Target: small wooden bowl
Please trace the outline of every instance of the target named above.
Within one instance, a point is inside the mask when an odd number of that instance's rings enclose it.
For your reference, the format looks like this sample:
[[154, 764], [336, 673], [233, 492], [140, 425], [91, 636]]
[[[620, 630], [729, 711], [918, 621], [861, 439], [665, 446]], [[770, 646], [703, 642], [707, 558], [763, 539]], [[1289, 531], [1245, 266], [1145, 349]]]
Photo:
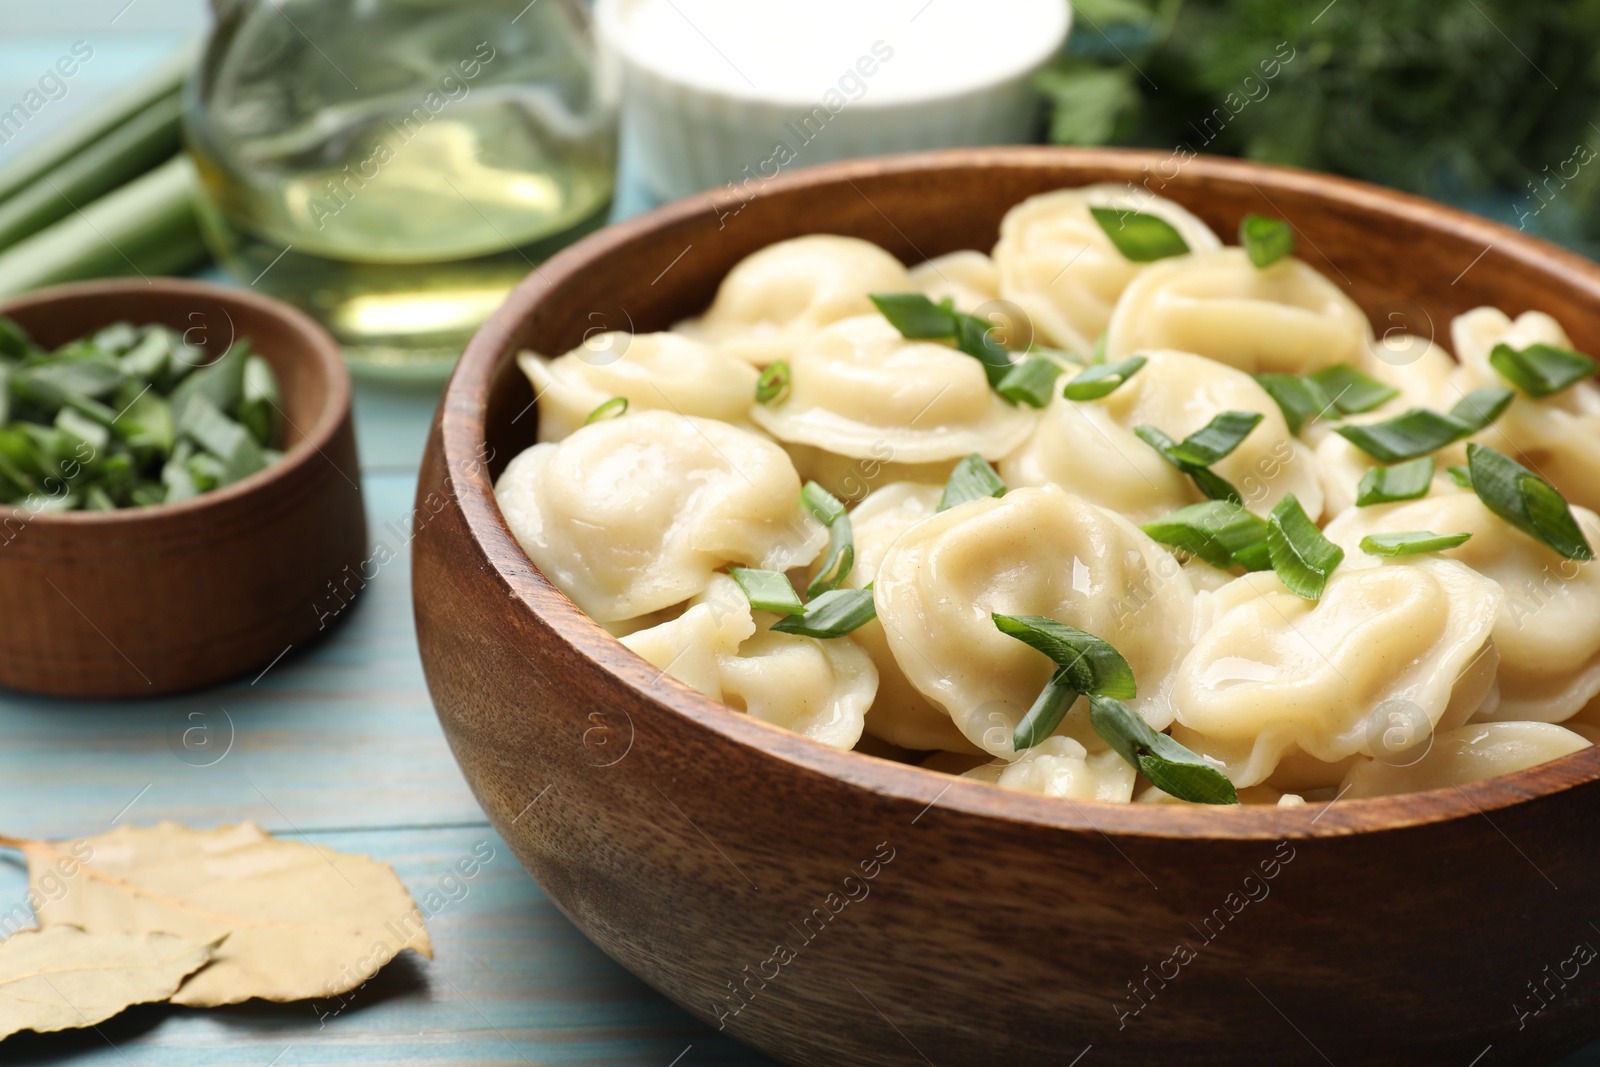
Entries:
[[349, 377], [336, 342], [308, 317], [286, 305], [245, 291], [181, 279], [95, 281], [46, 289], [0, 304], [1, 311], [50, 348], [114, 322], [159, 323], [184, 331], [190, 341], [220, 355], [234, 340], [245, 340], [275, 368], [282, 395], [286, 458], [234, 485], [180, 503], [112, 512], [37, 513], [0, 506], [0, 685], [42, 694], [85, 697], [147, 696], [197, 688], [257, 670], [326, 629], [361, 585], [360, 568], [366, 541], [364, 507], [353, 431]]
[[551, 587], [510, 535], [493, 499], [491, 477], [535, 438], [531, 391], [511, 359], [520, 348], [566, 352], [596, 326], [657, 330], [703, 307], [730, 266], [770, 242], [812, 232], [859, 235], [912, 262], [962, 248], [989, 249], [1004, 211], [1032, 193], [1095, 182], [1146, 181], [1230, 236], [1247, 212], [1285, 217], [1298, 228], [1303, 258], [1344, 286], [1384, 330], [1401, 326], [1446, 337], [1450, 317], [1478, 304], [1554, 313], [1584, 350], [1600, 351], [1600, 266], [1478, 217], [1351, 181], [1244, 162], [1127, 151], [1007, 147], [831, 164], [683, 201], [588, 238], [535, 271], [476, 335], [446, 391], [421, 474], [413, 582], [422, 656], [439, 716], [464, 772], [497, 829], [564, 912], [608, 954], [699, 1017], [789, 1064], [1113, 1064], [1471, 1064], [1492, 1044], [1495, 1062], [1542, 1063], [1600, 1034], [1600, 978], [1581, 968], [1600, 882], [1600, 853], [1588, 838], [1600, 817], [1600, 747], [1466, 788], [1290, 809], [1219, 809], [1070, 802], [1001, 789], [819, 745], [710, 701], [634, 656]]

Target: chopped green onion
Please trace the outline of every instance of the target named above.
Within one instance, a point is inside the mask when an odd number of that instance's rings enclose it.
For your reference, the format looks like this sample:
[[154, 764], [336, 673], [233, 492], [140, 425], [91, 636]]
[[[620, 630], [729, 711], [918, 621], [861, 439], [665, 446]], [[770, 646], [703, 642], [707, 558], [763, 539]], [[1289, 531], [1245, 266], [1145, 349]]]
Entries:
[[1106, 641], [1090, 633], [1045, 617], [1032, 615], [1018, 616], [994, 613], [992, 617], [997, 629], [1045, 654], [1065, 672], [1073, 688], [1084, 693], [1130, 698], [1137, 695], [1134, 674], [1126, 659]]
[[1429, 455], [1392, 466], [1370, 468], [1362, 477], [1358, 486], [1357, 507], [1421, 498], [1429, 491], [1435, 469], [1435, 459]]
[[1548, 482], [1509, 457], [1483, 445], [1473, 443], [1468, 445], [1469, 470], [1472, 487], [1487, 508], [1513, 526], [1533, 537], [1568, 559], [1588, 561], [1596, 557], [1563, 496]]
[[1279, 578], [1290, 591], [1305, 599], [1316, 600], [1322, 596], [1328, 578], [1344, 557], [1344, 551], [1326, 538], [1306, 513], [1293, 494], [1285, 496], [1273, 510], [1268, 521], [1267, 545], [1273, 568]]
[[807, 481], [802, 489], [801, 502], [811, 515], [825, 526], [831, 525], [846, 514], [845, 505], [815, 481]]
[[1135, 434], [1159, 453], [1172, 465], [1189, 476], [1204, 495], [1211, 499], [1242, 503], [1242, 498], [1235, 487], [1225, 479], [1211, 471], [1208, 467], [1181, 458], [1178, 453], [1181, 444], [1156, 427], [1148, 425], [1135, 426]]
[[178, 432], [190, 438], [220, 463], [215, 480], [216, 485], [231, 484], [265, 468], [266, 459], [259, 445], [242, 425], [225, 415], [202, 392], [190, 396], [183, 408], [179, 410], [176, 421]]
[[1241, 566], [1252, 571], [1271, 569], [1266, 521], [1238, 504], [1222, 500], [1208, 500], [1182, 509], [1162, 519], [1144, 525], [1140, 528], [1154, 540], [1187, 552], [1220, 569]]
[[1450, 415], [1470, 427], [1473, 433], [1484, 430], [1502, 415], [1514, 398], [1514, 393], [1510, 390], [1498, 387], [1484, 387], [1471, 391], [1452, 407]]
[[991, 387], [998, 390], [1015, 366], [1009, 351], [992, 337], [992, 332], [998, 327], [987, 320], [965, 313], [957, 313], [955, 317], [956, 323], [956, 345], [959, 350], [979, 360], [982, 364]]
[[959, 462], [948, 479], [937, 510], [941, 512], [975, 499], [1004, 496], [1007, 487], [992, 467], [981, 455], [974, 453]]
[[863, 589], [836, 589], [825, 592], [810, 601], [802, 614], [786, 616], [771, 627], [774, 631], [821, 639], [837, 638], [848, 634], [876, 617], [872, 591], [870, 587]]
[[779, 359], [764, 369], [758, 378], [755, 391], [755, 402], [766, 405], [781, 401], [788, 393], [791, 383], [791, 368], [787, 361]]
[[1230, 780], [1217, 768], [1167, 735], [1153, 730], [1137, 713], [1117, 699], [1103, 696], [1090, 696], [1090, 721], [1097, 734], [1127, 762], [1163, 791], [1181, 800], [1209, 804], [1238, 804], [1237, 792]]
[[1176, 444], [1171, 449], [1173, 457], [1183, 462], [1198, 466], [1210, 466], [1232, 453], [1265, 417], [1260, 413], [1229, 410], [1216, 415], [1203, 427]]
[[936, 304], [922, 293], [881, 293], [869, 294], [869, 298], [881, 313], [906, 339], [947, 339], [956, 336], [956, 315], [948, 306]]
[[628, 410], [629, 402], [626, 396], [617, 396], [609, 399], [598, 406], [586, 416], [583, 425], [587, 426], [603, 420], [622, 416]]
[[269, 446], [278, 436], [276, 431], [280, 398], [275, 375], [266, 359], [251, 354], [245, 361], [238, 416], [240, 421], [263, 447]]
[[815, 518], [829, 529], [829, 541], [824, 563], [808, 587], [807, 597], [815, 598], [824, 592], [836, 589], [845, 581], [852, 569], [854, 561], [853, 528], [844, 504], [814, 481], [808, 481], [802, 489], [802, 503]]
[[1499, 374], [1529, 396], [1543, 398], [1596, 374], [1597, 361], [1588, 355], [1553, 345], [1535, 343], [1519, 351], [1502, 342], [1494, 346], [1490, 356], [1490, 363]]
[[999, 394], [1014, 403], [1025, 403], [1034, 408], [1043, 408], [1049, 403], [1054, 391], [1054, 385], [1063, 368], [1055, 360], [1036, 356], [1014, 365], [995, 387]]
[[1429, 531], [1405, 531], [1375, 534], [1364, 537], [1360, 543], [1361, 549], [1369, 555], [1393, 557], [1415, 554], [1437, 552], [1457, 547], [1469, 540], [1472, 535], [1467, 532], [1445, 535], [1436, 534]]
[[1013, 736], [1013, 749], [1018, 752], [1034, 747], [1052, 734], [1081, 694], [1073, 685], [1066, 669], [1062, 668], [1055, 672], [1014, 729]]
[[1469, 467], [1462, 465], [1451, 465], [1446, 468], [1446, 473], [1457, 486], [1464, 489], [1472, 489], [1473, 485]]
[[1067, 383], [1063, 395], [1067, 400], [1084, 401], [1097, 399], [1111, 394], [1141, 369], [1147, 362], [1146, 357], [1137, 355], [1113, 363], [1099, 362], [1090, 365]]
[[1180, 233], [1168, 221], [1155, 215], [1132, 210], [1098, 207], [1090, 207], [1090, 213], [1123, 257], [1133, 262], [1144, 263], [1188, 253], [1191, 249]]
[[1090, 364], [1102, 364], [1107, 362], [1108, 332], [1102, 331], [1096, 338], [1091, 349]]
[[1457, 417], [1418, 407], [1388, 420], [1364, 425], [1344, 425], [1337, 427], [1335, 431], [1372, 457], [1384, 463], [1394, 463], [1413, 459], [1434, 452], [1476, 431]]
[[1296, 240], [1294, 230], [1286, 221], [1256, 214], [1249, 214], [1242, 219], [1239, 228], [1239, 239], [1253, 265], [1259, 269], [1264, 269], [1295, 252]]
[[1313, 374], [1309, 377], [1326, 392], [1336, 407], [1345, 414], [1357, 414], [1369, 411], [1400, 395], [1399, 390], [1383, 383], [1347, 364], [1338, 364]]
[[1311, 378], [1282, 374], [1262, 374], [1256, 376], [1256, 380], [1278, 405], [1292, 434], [1298, 434], [1304, 426], [1324, 416], [1336, 406], [1320, 384]]
[[782, 572], [730, 566], [729, 573], [739, 586], [754, 609], [786, 615], [801, 614], [805, 609], [789, 578]]

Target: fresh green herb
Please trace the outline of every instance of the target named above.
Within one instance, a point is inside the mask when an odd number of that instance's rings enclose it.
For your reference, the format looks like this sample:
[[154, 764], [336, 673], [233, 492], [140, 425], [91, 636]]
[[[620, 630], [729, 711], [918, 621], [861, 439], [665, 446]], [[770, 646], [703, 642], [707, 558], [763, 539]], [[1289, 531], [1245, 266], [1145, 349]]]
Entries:
[[950, 339], [956, 335], [956, 315], [948, 305], [936, 304], [922, 293], [870, 293], [869, 298], [881, 313], [906, 339]]
[[1326, 539], [1292, 493], [1284, 497], [1272, 511], [1268, 521], [1267, 543], [1272, 566], [1278, 577], [1289, 590], [1306, 600], [1318, 600], [1322, 595], [1328, 578], [1344, 557], [1344, 550]]
[[1361, 540], [1360, 547], [1367, 554], [1386, 557], [1395, 557], [1414, 554], [1438, 552], [1457, 547], [1469, 540], [1472, 535], [1466, 532], [1447, 535], [1441, 535], [1426, 531], [1405, 531], [1368, 535]]
[[1363, 474], [1358, 487], [1357, 506], [1366, 506], [1420, 498], [1428, 493], [1435, 469], [1435, 459], [1429, 455], [1392, 466], [1371, 468]]
[[1003, 496], [1007, 487], [992, 467], [981, 455], [974, 453], [959, 462], [948, 479], [937, 510], [943, 511], [974, 499]]
[[584, 421], [585, 426], [605, 420], [622, 416], [627, 412], [629, 404], [627, 397], [623, 396], [615, 396], [602, 403], [587, 415]]
[[1358, 414], [1371, 410], [1399, 396], [1399, 390], [1387, 385], [1347, 364], [1339, 364], [1310, 375], [1310, 380], [1320, 386], [1339, 410], [1345, 414]]
[[1554, 394], [1596, 373], [1597, 363], [1593, 357], [1572, 350], [1538, 342], [1518, 351], [1503, 343], [1494, 345], [1489, 362], [1499, 374], [1529, 396], [1540, 398]]
[[1123, 257], [1133, 262], [1144, 263], [1187, 253], [1191, 250], [1183, 237], [1169, 222], [1155, 215], [1132, 210], [1098, 207], [1090, 207], [1090, 213]]
[[1034, 357], [1013, 365], [996, 387], [997, 393], [1014, 403], [1025, 403], [1034, 408], [1043, 408], [1049, 403], [1054, 391], [1054, 385], [1063, 368], [1058, 362], [1050, 358]]
[[1013, 746], [1018, 751], [1033, 747], [1052, 733], [1080, 694], [1102, 695], [1131, 698], [1137, 694], [1133, 671], [1124, 657], [1106, 641], [1086, 632], [1041, 616], [1013, 616], [995, 613], [992, 617], [998, 630], [1043, 653], [1058, 665], [1058, 670], [1014, 730]]
[[730, 567], [729, 573], [739, 586], [754, 609], [786, 615], [802, 614], [805, 608], [788, 577], [783, 573], [774, 571], [739, 567]]
[[259, 356], [251, 355], [245, 360], [241, 399], [238, 413], [239, 421], [246, 426], [258, 441], [271, 441], [278, 437], [277, 427], [280, 399], [276, 377], [269, 363]]
[[802, 503], [813, 516], [829, 529], [829, 541], [823, 564], [807, 588], [807, 596], [814, 599], [825, 592], [837, 589], [848, 577], [854, 562], [853, 529], [845, 505], [814, 481], [808, 481], [802, 489]]
[[1473, 485], [1469, 468], [1464, 465], [1451, 465], [1446, 468], [1446, 473], [1457, 486], [1464, 489], [1472, 489]]
[[1217, 768], [1167, 735], [1155, 731], [1135, 712], [1120, 700], [1105, 696], [1090, 696], [1090, 721], [1096, 732], [1127, 762], [1163, 791], [1179, 799], [1195, 803], [1216, 804], [1238, 804], [1237, 792], [1230, 780]]
[[1086, 401], [1097, 399], [1111, 394], [1141, 369], [1147, 362], [1146, 357], [1137, 355], [1113, 363], [1101, 362], [1093, 363], [1069, 381], [1065, 387], [1063, 395], [1067, 400]]
[[828, 639], [847, 635], [876, 617], [872, 591], [870, 586], [864, 589], [834, 589], [822, 593], [807, 604], [803, 613], [784, 617], [770, 628], [775, 631], [820, 639]]
[[1453, 416], [1418, 407], [1388, 420], [1362, 425], [1344, 425], [1337, 427], [1335, 431], [1372, 457], [1384, 463], [1395, 463], [1413, 459], [1434, 452], [1475, 432], [1472, 426]]
[[1335, 406], [1332, 399], [1318, 382], [1311, 378], [1282, 374], [1260, 374], [1255, 379], [1268, 393], [1280, 408], [1291, 433], [1298, 434], [1305, 425], [1327, 415]]
[[1229, 410], [1216, 415], [1203, 427], [1172, 447], [1172, 455], [1179, 461], [1198, 466], [1209, 466], [1230, 455], [1265, 417], [1260, 413]]
[[1141, 529], [1154, 540], [1190, 553], [1221, 570], [1240, 565], [1250, 571], [1271, 569], [1267, 539], [1268, 523], [1239, 504], [1222, 500], [1208, 500], [1182, 509], [1160, 520], [1143, 525]]
[[772, 363], [761, 372], [756, 384], [755, 401], [761, 404], [768, 405], [779, 402], [787, 395], [791, 384], [791, 369], [788, 362], [780, 359]]
[[1256, 214], [1249, 214], [1242, 219], [1239, 228], [1239, 239], [1253, 265], [1259, 269], [1264, 269], [1293, 254], [1296, 244], [1294, 229], [1286, 221]]
[[1595, 559], [1593, 550], [1561, 494], [1544, 479], [1507, 456], [1483, 445], [1472, 443], [1467, 446], [1471, 486], [1490, 511], [1568, 559], [1588, 561]]
[[1015, 728], [1013, 734], [1013, 749], [1019, 752], [1035, 746], [1050, 736], [1082, 694], [1073, 685], [1068, 671], [1062, 667], [1053, 674]]
[[1471, 391], [1452, 407], [1450, 415], [1470, 427], [1472, 433], [1480, 432], [1499, 418], [1509, 406], [1515, 395], [1511, 390], [1498, 387], [1484, 387]]
[[1242, 498], [1235, 487], [1225, 479], [1211, 471], [1207, 466], [1191, 462], [1179, 454], [1184, 442], [1178, 442], [1156, 427], [1148, 425], [1140, 425], [1135, 428], [1135, 434], [1159, 453], [1172, 465], [1189, 476], [1204, 495], [1211, 499], [1242, 503]]
[[983, 366], [991, 388], [998, 390], [1016, 365], [1013, 361], [1009, 351], [992, 336], [996, 325], [976, 316], [964, 313], [956, 313], [956, 347], [961, 351], [976, 358]]
[[1108, 332], [1102, 331], [1096, 338], [1093, 344], [1090, 355], [1090, 364], [1102, 364], [1107, 362]]

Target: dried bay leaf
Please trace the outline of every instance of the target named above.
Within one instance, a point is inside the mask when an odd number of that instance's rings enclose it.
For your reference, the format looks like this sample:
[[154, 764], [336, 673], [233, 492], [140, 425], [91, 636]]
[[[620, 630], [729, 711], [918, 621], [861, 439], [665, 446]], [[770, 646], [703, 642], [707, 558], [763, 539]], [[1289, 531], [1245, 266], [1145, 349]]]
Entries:
[[431, 959], [432, 949], [419, 910], [392, 868], [374, 860], [307, 843], [273, 838], [251, 822], [200, 831], [165, 821], [152, 827], [127, 827], [71, 844], [79, 860], [69, 855], [65, 844], [0, 840], [25, 852], [32, 888], [64, 864], [78, 864], [65, 893], [39, 893], [38, 921], [45, 928], [69, 924], [93, 933], [168, 933], [203, 942], [229, 935], [210, 966], [186, 982], [170, 1000], [187, 1006], [217, 1006], [256, 998], [285, 1001], [335, 995], [357, 987], [402, 950], [409, 948]]
[[167, 1000], [187, 978], [211, 960], [219, 942], [200, 943], [166, 934], [89, 934], [74, 926], [64, 925], [18, 932], [0, 943], [0, 1039], [25, 1029], [42, 1033], [95, 1025], [134, 1005]]

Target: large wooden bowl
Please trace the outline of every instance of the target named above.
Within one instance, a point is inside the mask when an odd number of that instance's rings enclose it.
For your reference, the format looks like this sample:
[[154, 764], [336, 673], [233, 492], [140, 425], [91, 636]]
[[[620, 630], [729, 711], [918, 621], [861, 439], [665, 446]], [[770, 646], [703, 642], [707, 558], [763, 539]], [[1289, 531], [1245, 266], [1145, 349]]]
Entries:
[[[490, 481], [535, 436], [531, 389], [510, 361], [524, 346], [559, 354], [597, 327], [658, 329], [702, 307], [739, 258], [777, 240], [820, 231], [874, 240], [909, 262], [963, 248], [989, 249], [1004, 211], [1027, 196], [1059, 187], [1172, 173], [1164, 154], [1023, 148], [951, 152], [829, 165], [687, 200], [595, 235], [536, 270], [472, 340], [443, 400], [420, 479], [414, 561], [416, 616], [430, 691], [455, 754], [492, 823], [563, 911], [603, 950], [697, 1016], [783, 1061], [796, 1064], [1131, 1064], [1452, 1064], [1544, 1062], [1600, 1033], [1600, 973], [1594, 964], [1600, 891], [1600, 748], [1465, 788], [1296, 809], [1225, 810], [1078, 803], [1013, 792], [815, 744], [712, 702], [633, 656], [550, 585], [507, 532]], [[1600, 351], [1600, 267], [1501, 226], [1420, 200], [1344, 180], [1248, 163], [1197, 158], [1158, 189], [1228, 236], [1249, 211], [1287, 218], [1298, 228], [1303, 257], [1347, 289], [1383, 330], [1401, 324], [1446, 338], [1449, 317], [1479, 304], [1554, 313], [1584, 350]]]
[[128, 279], [82, 283], [42, 290], [0, 304], [0, 315], [9, 315], [49, 348], [118, 321], [172, 326], [214, 356], [242, 339], [273, 366], [279, 382], [287, 457], [241, 482], [180, 503], [107, 512], [36, 513], [0, 505], [0, 686], [60, 696], [139, 697], [197, 688], [260, 669], [329, 628], [364, 583], [365, 519], [351, 415], [350, 381], [335, 341], [308, 317], [284, 304], [246, 291], [178, 279]]

